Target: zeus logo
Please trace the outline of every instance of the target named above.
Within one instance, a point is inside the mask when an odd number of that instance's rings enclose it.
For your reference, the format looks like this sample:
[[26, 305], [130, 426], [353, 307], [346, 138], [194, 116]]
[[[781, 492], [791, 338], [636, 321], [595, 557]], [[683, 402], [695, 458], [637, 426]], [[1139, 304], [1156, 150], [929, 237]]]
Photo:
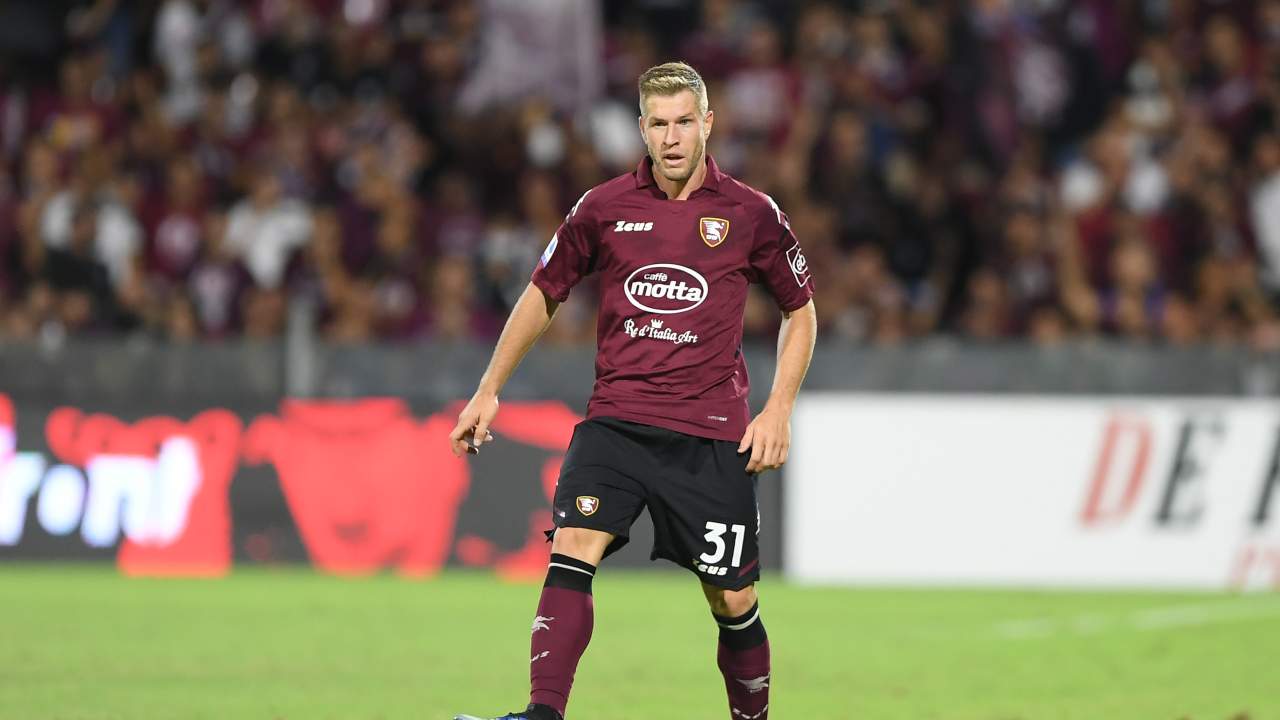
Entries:
[[624, 282], [624, 291], [629, 302], [637, 308], [647, 312], [662, 314], [675, 314], [694, 309], [704, 302], [707, 296], [708, 285], [704, 277], [690, 268], [673, 264], [653, 264], [636, 269]]
[[615, 223], [614, 232], [628, 232], [649, 231], [653, 229], [654, 222], [629, 222], [620, 220]]
[[707, 565], [703, 563], [697, 563], [695, 566], [698, 571], [709, 575], [718, 576], [726, 576], [728, 572], [728, 567]]

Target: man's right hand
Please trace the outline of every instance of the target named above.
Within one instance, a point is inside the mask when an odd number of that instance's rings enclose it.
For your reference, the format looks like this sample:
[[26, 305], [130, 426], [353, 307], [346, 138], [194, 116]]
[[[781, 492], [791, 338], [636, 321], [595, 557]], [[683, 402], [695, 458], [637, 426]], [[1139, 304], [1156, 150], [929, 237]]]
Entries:
[[456, 426], [449, 434], [451, 448], [456, 457], [461, 457], [465, 454], [478, 454], [480, 445], [494, 439], [488, 429], [498, 410], [499, 404], [495, 394], [478, 392], [461, 412]]

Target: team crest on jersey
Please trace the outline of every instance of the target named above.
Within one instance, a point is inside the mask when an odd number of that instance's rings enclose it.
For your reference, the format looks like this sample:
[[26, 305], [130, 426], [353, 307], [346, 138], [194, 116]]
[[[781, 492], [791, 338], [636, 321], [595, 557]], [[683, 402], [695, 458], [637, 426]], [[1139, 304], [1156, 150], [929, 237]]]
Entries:
[[595, 513], [598, 509], [600, 500], [596, 497], [590, 496], [578, 496], [576, 499], [577, 508], [582, 515], [589, 516]]
[[701, 237], [708, 246], [713, 248], [718, 246], [726, 240], [729, 230], [729, 221], [725, 219], [709, 217], [702, 217], [699, 221], [699, 228]]

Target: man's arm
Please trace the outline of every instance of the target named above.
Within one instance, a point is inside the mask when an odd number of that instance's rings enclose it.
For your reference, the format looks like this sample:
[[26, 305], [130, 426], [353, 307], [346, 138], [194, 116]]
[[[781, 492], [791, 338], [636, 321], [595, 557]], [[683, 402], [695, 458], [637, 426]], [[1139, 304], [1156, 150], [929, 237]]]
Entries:
[[460, 414], [456, 425], [449, 435], [451, 448], [455, 455], [460, 457], [465, 453], [477, 454], [480, 445], [492, 439], [488, 429], [498, 410], [498, 394], [520, 362], [553, 319], [559, 304], [531, 282], [515, 305], [497, 342], [493, 355], [473, 397]]
[[790, 418], [798, 392], [811, 361], [817, 332], [815, 304], [811, 301], [790, 313], [784, 313], [779, 333], [777, 364], [771, 392], [764, 409], [748, 426], [738, 448], [739, 454], [751, 450], [751, 457], [746, 469], [749, 473], [780, 468], [787, 458], [790, 442]]

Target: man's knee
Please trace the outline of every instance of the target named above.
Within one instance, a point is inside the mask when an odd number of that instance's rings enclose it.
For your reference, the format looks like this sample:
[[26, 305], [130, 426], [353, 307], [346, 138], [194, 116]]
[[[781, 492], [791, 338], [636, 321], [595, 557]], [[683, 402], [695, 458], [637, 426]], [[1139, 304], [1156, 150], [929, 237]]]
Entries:
[[729, 590], [705, 584], [703, 589], [710, 607], [713, 613], [722, 617], [738, 617], [751, 610], [757, 602], [758, 598], [753, 584], [739, 590]]
[[565, 555], [598, 566], [608, 546], [615, 536], [603, 531], [582, 528], [562, 527], [555, 530], [552, 543], [552, 553]]

